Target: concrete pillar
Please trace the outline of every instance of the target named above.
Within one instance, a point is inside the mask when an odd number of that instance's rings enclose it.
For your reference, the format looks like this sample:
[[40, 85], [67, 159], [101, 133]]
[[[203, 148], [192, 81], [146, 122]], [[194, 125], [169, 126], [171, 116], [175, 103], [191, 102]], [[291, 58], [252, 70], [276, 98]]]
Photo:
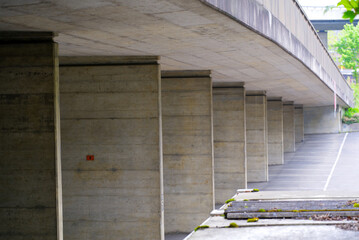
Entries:
[[268, 141], [267, 136], [268, 136], [267, 125], [267, 99], [264, 91], [246, 91], [246, 137], [247, 159], [247, 178], [248, 182], [259, 182], [268, 181], [268, 154], [267, 145]]
[[338, 106], [336, 112], [334, 112], [334, 106], [320, 106], [316, 107], [304, 107], [304, 134], [314, 134], [333, 133], [337, 133], [341, 131], [342, 127], [342, 121], [341, 119], [343, 111], [341, 107]]
[[0, 238], [9, 240], [22, 239], [62, 239], [61, 165], [60, 148], [58, 85], [58, 51], [57, 44], [53, 42], [53, 33], [47, 32], [0, 32], [0, 124], [1, 128], [0, 133], [0, 186], [1, 190], [0, 197]]
[[245, 89], [243, 87], [234, 87], [230, 88], [226, 87], [217, 87], [213, 88], [213, 102], [214, 134], [214, 154], [215, 188], [215, 202], [223, 204], [225, 201], [233, 196], [238, 188], [247, 188], [247, 184], [246, 167], [247, 163], [246, 158], [246, 130], [245, 107]]
[[300, 142], [304, 141], [304, 126], [303, 109], [303, 105], [295, 105], [295, 137], [296, 143], [300, 143]]
[[273, 165], [284, 164], [283, 143], [283, 104], [281, 96], [276, 98], [272, 97], [274, 98], [268, 98], [267, 105], [267, 110], [268, 132], [268, 164]]
[[284, 152], [295, 152], [295, 132], [294, 111], [294, 102], [290, 101], [283, 103], [283, 130], [284, 148]]
[[163, 215], [161, 203], [162, 188], [162, 156], [160, 88], [160, 71], [157, 57], [147, 57], [136, 56], [132, 57], [65, 57], [60, 59], [61, 102], [63, 171], [64, 231], [65, 239], [90, 239], [94, 240], [101, 239], [109, 240], [122, 238], [131, 239], [163, 239]]
[[165, 233], [182, 232], [190, 232], [208, 217], [214, 206], [213, 165], [212, 108], [212, 85], [210, 75], [210, 71], [162, 71], [162, 100], [163, 130], [164, 182], [165, 204]]
[[323, 44], [327, 49], [328, 47], [328, 32], [325, 30], [322, 30], [318, 31], [318, 34]]

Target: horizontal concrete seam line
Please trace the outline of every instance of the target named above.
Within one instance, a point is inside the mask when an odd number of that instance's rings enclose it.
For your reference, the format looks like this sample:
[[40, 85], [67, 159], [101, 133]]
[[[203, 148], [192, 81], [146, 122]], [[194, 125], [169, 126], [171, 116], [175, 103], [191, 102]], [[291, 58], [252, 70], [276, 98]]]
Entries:
[[337, 157], [333, 166], [327, 180], [326, 184], [323, 189], [323, 191], [326, 191], [328, 187], [330, 181], [334, 172], [336, 166], [338, 162], [341, 155], [342, 150], [345, 143], [346, 139], [348, 135], [348, 133], [346, 133], [343, 140], [337, 155]]
[[18, 207], [14, 206], [16, 207], [8, 206], [10, 207], [4, 206], [0, 206], [0, 209], [38, 209], [36, 210], [41, 209], [52, 209], [56, 208], [56, 206], [50, 207], [52, 206], [41, 206], [25, 207]]
[[191, 76], [161, 76], [161, 79], [186, 79], [193, 78], [191, 79], [204, 78], [211, 78], [211, 76], [209, 75], [200, 75], [198, 76], [195, 75]]
[[[121, 94], [127, 93], [125, 94], [138, 93], [157, 93], [157, 91], [155, 90], [149, 91], [143, 90], [145, 91], [126, 91], [128, 90], [120, 91], [108, 91], [102, 90], [104, 91], [98, 90], [94, 91], [85, 91], [87, 92], [81, 91], [73, 91], [69, 92], [65, 91], [61, 91], [61, 96], [65, 95], [69, 95], [86, 94], [93, 94], [91, 95], [99, 94], [97, 95], [104, 94], [112, 94], [116, 93]], [[121, 82], [121, 80], [110, 80], [108, 81], [117, 82]], [[104, 80], [95, 80], [99, 82], [104, 82]], [[146, 82], [144, 81], [138, 81], [141, 82]], [[27, 94], [25, 95], [29, 95], [31, 94]]]
[[108, 64], [104, 63], [102, 64], [98, 63], [90, 64], [92, 63], [86, 64], [75, 64], [77, 63], [71, 64], [60, 64], [59, 66], [63, 68], [64, 67], [101, 67], [106, 66], [110, 67], [117, 66], [135, 66], [152, 65], [161, 65], [156, 62], [141, 62], [137, 63], [112, 63]]
[[[120, 117], [122, 118], [116, 117], [107, 117], [89, 118], [80, 118], [74, 117], [72, 118], [61, 118], [61, 121], [69, 121], [86, 120], [139, 120], [158, 119], [158, 117], [140, 117], [136, 118], [132, 117], [133, 118], [128, 118]], [[110, 111], [106, 111], [104, 112], [109, 112]], [[96, 111], [94, 112], [98, 112], [100, 111]], [[105, 111], [101, 111], [103, 112]]]

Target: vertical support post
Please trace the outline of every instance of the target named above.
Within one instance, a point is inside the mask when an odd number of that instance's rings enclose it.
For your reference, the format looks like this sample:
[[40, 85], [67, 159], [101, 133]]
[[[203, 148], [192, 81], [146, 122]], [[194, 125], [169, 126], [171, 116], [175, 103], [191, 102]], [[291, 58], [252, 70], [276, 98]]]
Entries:
[[214, 149], [215, 183], [216, 203], [222, 203], [233, 196], [237, 188], [247, 188], [246, 159], [246, 135], [245, 90], [242, 83], [241, 86], [233, 87], [223, 87], [217, 86], [213, 88], [214, 131]]
[[265, 91], [246, 91], [246, 131], [247, 163], [247, 176], [248, 182], [259, 182], [268, 181], [268, 140], [267, 117], [267, 100]]
[[200, 223], [207, 219], [209, 214], [214, 207], [213, 170], [213, 163], [212, 114], [212, 84], [210, 76], [210, 71], [162, 71], [162, 92], [163, 136], [164, 168], [165, 220], [165, 233], [182, 232], [190, 232]]
[[284, 142], [284, 152], [295, 152], [295, 136], [294, 107], [294, 102], [290, 101], [283, 103], [283, 122], [284, 136], [283, 134]]
[[1, 199], [0, 204], [0, 235], [5, 239], [21, 239], [25, 237], [31, 239], [55, 239], [62, 240], [61, 162], [60, 148], [58, 78], [58, 50], [57, 45], [53, 40], [54, 34], [50, 32], [0, 32], [0, 110], [1, 114], [0, 121], [0, 153], [1, 157], [0, 164]]
[[161, 102], [160, 67], [156, 56], [134, 56], [132, 57], [64, 57], [60, 59], [62, 142], [63, 163], [64, 227], [64, 233], [65, 239], [99, 239], [115, 240], [124, 235], [128, 239], [164, 239], [163, 232], [163, 224], [162, 169]]
[[276, 165], [284, 163], [283, 138], [283, 104], [281, 96], [276, 98], [272, 97], [274, 98], [268, 98], [267, 104], [268, 116], [268, 161], [269, 165]]

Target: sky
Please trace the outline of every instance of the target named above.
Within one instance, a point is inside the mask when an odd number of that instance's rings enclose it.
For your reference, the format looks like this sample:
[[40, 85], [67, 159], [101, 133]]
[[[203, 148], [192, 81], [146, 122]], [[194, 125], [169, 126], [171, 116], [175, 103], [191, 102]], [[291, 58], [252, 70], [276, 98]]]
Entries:
[[296, 0], [303, 6], [330, 6], [337, 5], [337, 3], [341, 0]]

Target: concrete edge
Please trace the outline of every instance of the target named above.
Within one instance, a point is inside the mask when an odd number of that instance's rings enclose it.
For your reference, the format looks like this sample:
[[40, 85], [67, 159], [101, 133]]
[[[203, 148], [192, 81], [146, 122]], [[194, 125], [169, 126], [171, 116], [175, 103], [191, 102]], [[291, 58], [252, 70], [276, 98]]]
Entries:
[[210, 77], [211, 73], [211, 70], [165, 70], [161, 71], [161, 77], [164, 78], [206, 78]]
[[96, 65], [113, 65], [136, 64], [157, 64], [161, 57], [157, 56], [150, 56], [145, 55], [141, 56], [65, 56], [59, 57], [59, 62], [60, 66], [75, 66]]
[[44, 41], [53, 41], [54, 36], [55, 37], [59, 35], [58, 34], [54, 32], [48, 31], [0, 31], [0, 42], [28, 42], [37, 41], [35, 42]]
[[267, 101], [282, 101], [282, 97], [267, 97]]
[[266, 91], [262, 90], [248, 90], [250, 91], [246, 91], [246, 96], [266, 96]]
[[213, 88], [244, 88], [245, 83], [243, 82], [213, 82]]

